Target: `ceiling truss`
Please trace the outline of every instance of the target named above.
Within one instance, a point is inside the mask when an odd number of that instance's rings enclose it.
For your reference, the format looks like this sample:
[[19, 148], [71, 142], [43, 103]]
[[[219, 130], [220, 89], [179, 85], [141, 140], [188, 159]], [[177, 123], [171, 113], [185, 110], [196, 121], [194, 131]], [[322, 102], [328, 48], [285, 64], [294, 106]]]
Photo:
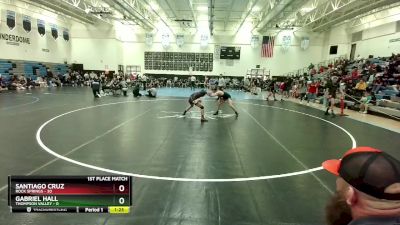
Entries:
[[[150, 1], [138, 0], [23, 0], [20, 1], [37, 6], [79, 21], [88, 24], [95, 24], [101, 20], [112, 24], [115, 20], [128, 25], [138, 25], [147, 31], [158, 29], [158, 21], [173, 33], [172, 26], [178, 34], [189, 26], [176, 26], [176, 20], [189, 21], [198, 30], [198, 20], [205, 22], [204, 16], [208, 17], [208, 25], [210, 36], [217, 32], [227, 32], [238, 33], [243, 24], [250, 19], [253, 23], [253, 29], [261, 33], [297, 28], [303, 28], [310, 31], [319, 32], [325, 31], [336, 25], [347, 23], [352, 27], [365, 23], [365, 17], [400, 5], [400, 0], [245, 0], [218, 1], [214, 0], [172, 0], [154, 0]], [[90, 13], [101, 7], [110, 8], [112, 15]], [[201, 7], [207, 7], [209, 11], [203, 11]], [[154, 3], [163, 7], [155, 8]]]
[[297, 20], [297, 25], [303, 27], [309, 28], [311, 31], [320, 32], [324, 31], [330, 28], [335, 25], [347, 20], [351, 19], [362, 14], [368, 13], [375, 9], [398, 2], [398, 0], [367, 0], [363, 1], [355, 0], [331, 0], [319, 5], [313, 10]]

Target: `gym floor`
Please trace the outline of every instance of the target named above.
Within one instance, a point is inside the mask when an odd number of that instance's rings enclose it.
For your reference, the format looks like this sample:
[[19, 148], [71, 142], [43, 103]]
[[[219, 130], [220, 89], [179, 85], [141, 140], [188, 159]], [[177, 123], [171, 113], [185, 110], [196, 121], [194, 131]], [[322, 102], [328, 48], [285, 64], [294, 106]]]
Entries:
[[[204, 102], [209, 123], [200, 123], [199, 112], [196, 108], [184, 118], [181, 114], [188, 105], [187, 98], [192, 92], [188, 89], [161, 89], [157, 99], [109, 96], [94, 100], [90, 88], [65, 88], [59, 89], [42, 89], [16, 93], [0, 93], [0, 138], [1, 142], [0, 173], [0, 224], [96, 224], [103, 225], [142, 224], [157, 225], [264, 224], [279, 225], [298, 224], [311, 225], [324, 223], [324, 206], [335, 189], [335, 178], [320, 168], [321, 162], [331, 158], [338, 158], [347, 150], [355, 146], [372, 146], [386, 151], [399, 159], [400, 134], [383, 128], [344, 117], [325, 116], [322, 111], [288, 101], [280, 102], [266, 102], [237, 91], [229, 91], [240, 114], [236, 119], [230, 107], [224, 106], [219, 116], [212, 115], [216, 107], [215, 99], [206, 97]], [[133, 187], [133, 206], [129, 215], [89, 214], [10, 214], [7, 204], [7, 175], [102, 175], [106, 169], [129, 173], [134, 176]], [[50, 153], [66, 156], [69, 161], [58, 158]]]

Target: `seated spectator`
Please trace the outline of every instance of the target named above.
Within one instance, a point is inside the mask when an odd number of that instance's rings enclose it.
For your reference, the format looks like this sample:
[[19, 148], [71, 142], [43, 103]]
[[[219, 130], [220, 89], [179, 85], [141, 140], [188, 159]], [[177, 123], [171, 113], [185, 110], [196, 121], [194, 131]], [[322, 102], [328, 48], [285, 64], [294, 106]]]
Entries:
[[322, 66], [320, 66], [319, 71], [319, 73], [323, 73], [324, 71], [324, 67]]
[[395, 87], [395, 88], [397, 91], [397, 92], [396, 96], [399, 97], [400, 97], [400, 81], [398, 81], [398, 82]]
[[18, 78], [22, 87], [26, 87], [27, 83], [27, 80], [25, 76], [23, 75], [19, 76]]
[[133, 97], [141, 97], [142, 95], [140, 92], [140, 86], [138, 82], [134, 85], [133, 90]]
[[57, 87], [61, 87], [62, 85], [62, 83], [58, 76], [57, 76], [53, 78], [52, 83], [56, 85]]
[[367, 83], [362, 79], [360, 79], [360, 80], [356, 85], [354, 89], [355, 90], [357, 95], [360, 96], [366, 91], [367, 87]]
[[386, 225], [394, 225], [399, 223], [400, 219], [400, 161], [380, 150], [369, 147], [357, 147], [346, 152], [341, 160], [326, 160], [322, 165], [327, 171], [337, 176], [336, 183], [336, 192], [327, 205], [326, 210], [326, 219], [328, 225]]
[[358, 70], [355, 66], [355, 69], [354, 67], [351, 73], [352, 80], [353, 79], [357, 79], [359, 76]]
[[126, 97], [127, 95], [128, 87], [126, 82], [125, 79], [124, 80], [121, 76], [119, 80], [119, 85], [122, 91], [124, 96]]
[[360, 101], [361, 102], [360, 106], [360, 110], [359, 112], [366, 114], [368, 113], [368, 106], [370, 105], [372, 98], [372, 97], [369, 92], [366, 91]]
[[149, 94], [146, 95], [147, 97], [156, 98], [157, 93], [157, 89], [156, 88], [151, 86], [151, 88], [146, 92]]
[[11, 90], [23, 90], [25, 89], [18, 78], [16, 77], [18, 76], [12, 76], [10, 85], [9, 85], [8, 89]]

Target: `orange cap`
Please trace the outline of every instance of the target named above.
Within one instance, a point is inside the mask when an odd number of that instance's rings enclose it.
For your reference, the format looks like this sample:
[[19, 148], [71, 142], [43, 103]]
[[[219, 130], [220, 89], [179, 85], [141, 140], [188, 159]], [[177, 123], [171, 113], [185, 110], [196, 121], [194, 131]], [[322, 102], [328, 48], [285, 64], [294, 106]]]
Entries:
[[[330, 159], [332, 160], [327, 160], [322, 163], [322, 167], [329, 172], [337, 176], [339, 176], [339, 171], [341, 164], [341, 159]], [[344, 154], [342, 158], [344, 158], [349, 155], [357, 153], [373, 152], [380, 153], [383, 151], [370, 147], [364, 147], [366, 146], [362, 147], [357, 147], [349, 150]]]

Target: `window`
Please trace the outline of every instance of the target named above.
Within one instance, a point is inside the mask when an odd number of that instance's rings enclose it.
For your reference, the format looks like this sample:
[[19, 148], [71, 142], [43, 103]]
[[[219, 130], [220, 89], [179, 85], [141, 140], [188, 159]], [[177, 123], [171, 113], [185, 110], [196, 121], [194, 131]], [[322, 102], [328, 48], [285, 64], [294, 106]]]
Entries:
[[330, 46], [330, 49], [329, 54], [332, 55], [336, 55], [338, 50], [338, 46], [336, 45], [334, 46]]
[[141, 72], [141, 66], [133, 65], [127, 65], [126, 68], [126, 73], [129, 74]]

